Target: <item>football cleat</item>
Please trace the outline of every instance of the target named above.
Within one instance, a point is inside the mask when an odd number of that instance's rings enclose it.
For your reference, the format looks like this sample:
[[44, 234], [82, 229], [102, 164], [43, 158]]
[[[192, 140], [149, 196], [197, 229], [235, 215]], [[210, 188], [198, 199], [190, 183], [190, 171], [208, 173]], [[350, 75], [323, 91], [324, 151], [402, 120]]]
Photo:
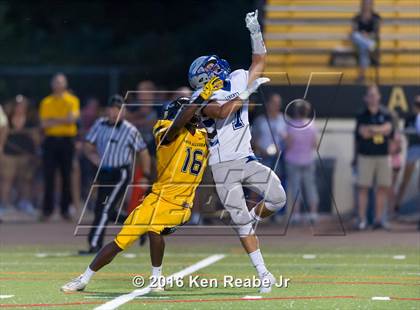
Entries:
[[270, 293], [272, 289], [272, 286], [276, 284], [276, 280], [274, 276], [269, 272], [267, 272], [260, 277], [260, 279], [262, 283], [259, 290], [260, 293]]
[[82, 279], [82, 275], [80, 275], [80, 276], [72, 280], [61, 287], [61, 291], [66, 292], [70, 292], [83, 291], [87, 285], [87, 283], [83, 282]]

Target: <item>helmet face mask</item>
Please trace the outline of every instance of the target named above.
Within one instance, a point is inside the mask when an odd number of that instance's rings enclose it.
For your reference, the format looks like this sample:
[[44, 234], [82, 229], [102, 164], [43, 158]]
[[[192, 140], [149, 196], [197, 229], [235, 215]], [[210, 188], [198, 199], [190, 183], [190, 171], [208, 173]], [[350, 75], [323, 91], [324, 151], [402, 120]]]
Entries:
[[211, 78], [216, 77], [220, 78], [221, 80], [225, 80], [231, 72], [230, 67], [227, 61], [223, 59], [221, 59], [216, 55], [209, 56], [200, 56], [192, 63], [190, 67], [188, 76], [190, 84], [193, 89], [198, 89], [203, 87]]

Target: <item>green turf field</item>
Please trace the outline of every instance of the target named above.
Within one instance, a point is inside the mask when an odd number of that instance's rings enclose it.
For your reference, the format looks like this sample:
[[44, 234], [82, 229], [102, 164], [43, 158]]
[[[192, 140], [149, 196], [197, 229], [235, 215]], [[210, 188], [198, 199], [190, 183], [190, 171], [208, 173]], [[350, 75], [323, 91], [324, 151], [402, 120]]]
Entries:
[[[218, 253], [226, 254], [225, 258], [195, 273], [202, 278], [215, 278], [219, 280], [219, 288], [172, 288], [163, 293], [140, 296], [122, 306], [121, 309], [137, 309], [141, 306], [152, 309], [338, 309], [420, 309], [420, 257], [415, 248], [356, 250], [349, 248], [306, 248], [300, 251], [295, 249], [265, 249], [264, 253], [267, 266], [275, 276], [281, 275], [291, 279], [288, 288], [274, 288], [272, 293], [261, 296], [255, 288], [222, 288], [223, 275], [231, 275], [238, 278], [250, 278], [254, 273], [246, 255], [242, 254], [238, 247], [227, 247], [219, 248]], [[136, 289], [131, 282], [134, 275], [148, 276], [150, 269], [147, 249], [133, 248], [128, 256], [120, 256], [100, 273], [96, 274], [84, 293], [65, 294], [59, 291], [60, 286], [83, 271], [92, 257], [72, 256], [76, 249], [62, 248], [14, 248], [2, 247], [0, 271], [1, 307], [25, 308], [80, 309], [92, 309], [123, 294], [128, 293]], [[207, 248], [198, 246], [184, 247], [169, 245], [164, 265], [164, 271], [166, 275], [179, 271], [215, 253]], [[372, 300], [373, 297], [389, 297], [390, 300]]]

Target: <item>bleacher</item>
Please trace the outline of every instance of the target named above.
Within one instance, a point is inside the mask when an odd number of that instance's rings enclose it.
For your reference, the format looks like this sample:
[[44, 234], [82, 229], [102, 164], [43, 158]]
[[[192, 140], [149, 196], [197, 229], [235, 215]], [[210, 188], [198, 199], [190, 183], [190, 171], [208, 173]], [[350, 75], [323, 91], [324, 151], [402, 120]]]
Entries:
[[[353, 84], [357, 76], [357, 67], [353, 49], [349, 36], [351, 31], [351, 19], [360, 9], [360, 0], [267, 0], [265, 7], [264, 31], [268, 54], [266, 72], [276, 84], [307, 84], [311, 72], [343, 72], [342, 84]], [[382, 17], [380, 49], [380, 67], [369, 69], [368, 80], [375, 80], [377, 74], [380, 84], [393, 84], [420, 85], [420, 0], [375, 0], [375, 9]], [[331, 79], [325, 79], [318, 77], [311, 82], [318, 84], [331, 83]], [[340, 55], [347, 57], [347, 61], [334, 62], [332, 58]], [[288, 72], [288, 80], [284, 73]]]

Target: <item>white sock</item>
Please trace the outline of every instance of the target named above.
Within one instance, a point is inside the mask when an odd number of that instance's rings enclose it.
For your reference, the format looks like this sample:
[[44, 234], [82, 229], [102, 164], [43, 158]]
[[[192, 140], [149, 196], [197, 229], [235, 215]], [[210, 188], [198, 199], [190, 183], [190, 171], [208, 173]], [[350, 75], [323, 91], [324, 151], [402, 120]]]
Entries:
[[258, 222], [259, 220], [260, 222], [263, 218], [262, 219], [259, 215], [258, 216], [255, 212], [256, 207], [255, 207], [251, 209], [250, 214], [253, 219]]
[[82, 282], [87, 283], [89, 282], [91, 278], [95, 273], [95, 271], [91, 270], [89, 266], [88, 266], [86, 270], [82, 275]]
[[156, 267], [152, 266], [152, 277], [158, 278], [159, 277], [162, 275], [162, 266]]
[[268, 272], [268, 271], [264, 263], [264, 259], [263, 258], [260, 250], [259, 249], [251, 253], [249, 253], [249, 256], [260, 277], [264, 274]]

